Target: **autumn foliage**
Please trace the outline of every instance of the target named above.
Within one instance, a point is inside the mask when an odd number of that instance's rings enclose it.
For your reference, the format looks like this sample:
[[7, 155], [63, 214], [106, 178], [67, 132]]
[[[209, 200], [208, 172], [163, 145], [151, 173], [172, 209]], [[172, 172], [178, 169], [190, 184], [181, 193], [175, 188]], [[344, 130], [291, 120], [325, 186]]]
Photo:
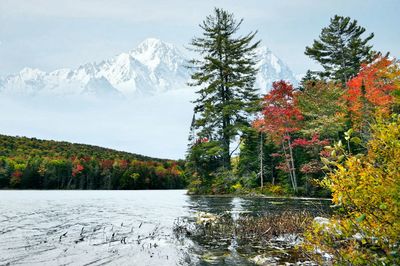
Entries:
[[262, 112], [262, 117], [254, 122], [254, 127], [264, 132], [268, 132], [277, 142], [281, 142], [283, 138], [287, 137], [290, 133], [298, 131], [300, 128], [299, 124], [303, 117], [296, 105], [295, 91], [292, 85], [284, 81], [273, 82], [271, 91], [264, 96], [262, 104], [263, 107]]
[[183, 163], [171, 160], [163, 160], [87, 145], [32, 139], [21, 137], [12, 137], [0, 135], [0, 188], [43, 189], [158, 189], [183, 188], [186, 184], [183, 168]]
[[[253, 125], [258, 131], [268, 134], [281, 149], [281, 153], [277, 155], [282, 156], [282, 161], [276, 165], [276, 169], [280, 170], [288, 174], [292, 189], [297, 192], [299, 180], [298, 179], [298, 169], [300, 166], [300, 171], [306, 175], [305, 185], [308, 186], [308, 175], [320, 172], [321, 164], [315, 159], [323, 146], [328, 144], [329, 140], [320, 138], [319, 134], [316, 132], [311, 136], [306, 135], [301, 136], [301, 132], [307, 122], [302, 112], [301, 107], [298, 103], [298, 99], [302, 92], [294, 90], [292, 85], [284, 81], [273, 82], [272, 90], [264, 96], [262, 103], [262, 108], [261, 117], [256, 120]], [[295, 148], [304, 150], [303, 154], [310, 158], [299, 166], [294, 155]]]
[[359, 74], [347, 83], [347, 88], [343, 96], [347, 103], [347, 110], [352, 127], [343, 134], [343, 139], [336, 140], [332, 146], [327, 146], [321, 153], [321, 158], [327, 175], [321, 183], [332, 192], [332, 200], [336, 207], [336, 214], [326, 223], [315, 223], [306, 236], [305, 246], [315, 259], [322, 259], [321, 253], [332, 255], [332, 263], [342, 265], [400, 265], [400, 173], [399, 169], [400, 161], [400, 119], [397, 99], [399, 92], [399, 82], [400, 74], [397, 61], [384, 58], [377, 58], [374, 62], [363, 66]]
[[345, 155], [347, 159], [327, 162], [336, 168], [324, 179], [324, 184], [332, 191], [333, 203], [339, 207], [340, 212], [330, 220], [328, 225], [315, 224], [313, 229], [308, 233], [306, 247], [312, 251], [317, 248], [329, 254], [334, 255], [334, 261], [341, 265], [399, 265], [400, 261], [400, 173], [399, 169], [400, 161], [400, 117], [396, 115], [388, 121], [379, 120], [372, 128], [372, 138], [368, 143], [368, 154], [355, 156], [347, 153], [346, 149], [339, 142], [331, 152]]
[[365, 121], [369, 117], [379, 114], [389, 114], [394, 101], [393, 92], [396, 88], [394, 81], [388, 77], [389, 68], [392, 67], [394, 62], [384, 57], [376, 59], [373, 63], [367, 65], [363, 65], [361, 70], [357, 76], [350, 80], [347, 84], [348, 88], [347, 93], [343, 95], [348, 104], [348, 110], [351, 114], [351, 118], [353, 125], [357, 128], [361, 127]]

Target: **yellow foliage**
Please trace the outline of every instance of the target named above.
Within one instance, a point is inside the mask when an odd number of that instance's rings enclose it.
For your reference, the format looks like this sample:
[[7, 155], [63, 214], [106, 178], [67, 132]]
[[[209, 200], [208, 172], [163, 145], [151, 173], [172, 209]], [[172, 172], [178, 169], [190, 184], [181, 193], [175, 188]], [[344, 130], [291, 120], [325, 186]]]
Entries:
[[235, 191], [241, 191], [239, 190], [243, 189], [243, 187], [240, 182], [238, 182], [232, 186], [232, 190]]
[[275, 185], [269, 184], [266, 186], [266, 190], [269, 191], [267, 192], [273, 195], [277, 195], [279, 196], [287, 194], [287, 190], [281, 186], [279, 185]]
[[389, 265], [400, 264], [400, 144], [400, 116], [393, 116], [390, 122], [378, 121], [372, 128], [373, 135], [368, 144], [368, 151], [366, 155], [350, 156], [343, 162], [337, 164], [337, 168], [329, 174], [325, 183], [331, 188], [334, 204], [340, 207], [340, 213], [331, 219], [329, 225], [314, 225], [313, 230], [309, 232], [306, 238], [309, 242], [305, 245], [312, 250], [317, 248], [333, 255], [338, 264], [362, 265], [369, 264]]

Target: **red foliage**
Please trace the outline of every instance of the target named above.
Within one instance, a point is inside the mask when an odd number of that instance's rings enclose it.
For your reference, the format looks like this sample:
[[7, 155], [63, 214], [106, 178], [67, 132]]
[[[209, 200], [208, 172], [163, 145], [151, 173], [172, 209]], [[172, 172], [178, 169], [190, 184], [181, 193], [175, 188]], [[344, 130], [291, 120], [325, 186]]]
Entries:
[[320, 154], [321, 157], [324, 157], [329, 158], [331, 156], [331, 152], [327, 150], [321, 150], [319, 154]]
[[209, 142], [209, 139], [206, 137], [202, 138], [200, 138], [196, 140], [196, 144]]
[[128, 165], [128, 164], [127, 160], [120, 160], [119, 163], [119, 167], [124, 170], [127, 169]]
[[19, 170], [14, 171], [11, 175], [11, 177], [18, 179], [22, 177], [22, 172]]
[[314, 134], [311, 140], [309, 140], [302, 138], [298, 138], [292, 141], [292, 147], [296, 147], [299, 146], [303, 147], [320, 146], [325, 146], [329, 144], [329, 140], [320, 140], [318, 134]]
[[299, 146], [304, 147], [309, 146], [311, 141], [310, 141], [306, 139], [300, 138], [295, 139], [292, 143], [292, 147], [296, 147]]
[[22, 176], [22, 172], [19, 170], [14, 171], [11, 175], [10, 184], [13, 186], [18, 186], [21, 182]]
[[101, 163], [101, 168], [104, 170], [108, 170], [112, 169], [114, 162], [114, 160], [102, 160]]
[[78, 174], [82, 172], [84, 169], [84, 167], [79, 163], [78, 163], [73, 167], [72, 172], [72, 176], [74, 176], [74, 177]]
[[390, 93], [395, 89], [395, 86], [391, 80], [385, 77], [386, 70], [393, 62], [382, 56], [369, 65], [364, 65], [358, 75], [352, 79], [347, 83], [348, 89], [347, 93], [344, 96], [348, 103], [350, 110], [355, 118], [359, 117], [363, 111], [364, 105], [367, 104], [380, 111], [381, 112], [385, 113], [389, 111], [390, 105], [393, 101], [393, 98]]
[[307, 174], [311, 174], [320, 172], [322, 166], [320, 162], [316, 160], [313, 160], [307, 163], [303, 164], [300, 170], [300, 172]]
[[253, 125], [257, 129], [261, 131], [270, 133], [276, 140], [280, 141], [283, 137], [288, 137], [288, 133], [294, 132], [299, 130], [299, 123], [303, 118], [299, 110], [296, 106], [296, 102], [294, 95], [295, 93], [292, 85], [284, 81], [273, 82], [272, 90], [264, 97], [263, 102], [262, 118], [256, 120]]

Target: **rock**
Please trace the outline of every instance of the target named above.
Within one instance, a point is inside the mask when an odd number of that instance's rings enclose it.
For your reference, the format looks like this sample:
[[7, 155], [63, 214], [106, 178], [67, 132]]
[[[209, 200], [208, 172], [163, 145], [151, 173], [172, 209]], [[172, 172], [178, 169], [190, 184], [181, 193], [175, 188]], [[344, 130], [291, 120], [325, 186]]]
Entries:
[[328, 225], [330, 224], [330, 220], [328, 218], [320, 217], [315, 217], [314, 220], [314, 222], [320, 225]]
[[204, 212], [199, 212], [197, 215], [197, 222], [198, 224], [207, 225], [214, 224], [218, 221], [219, 217], [213, 214]]
[[352, 237], [357, 240], [360, 241], [364, 238], [360, 233], [357, 233], [352, 236]]
[[257, 265], [275, 265], [279, 260], [279, 258], [277, 257], [268, 256], [264, 255], [258, 255], [250, 259], [250, 261]]

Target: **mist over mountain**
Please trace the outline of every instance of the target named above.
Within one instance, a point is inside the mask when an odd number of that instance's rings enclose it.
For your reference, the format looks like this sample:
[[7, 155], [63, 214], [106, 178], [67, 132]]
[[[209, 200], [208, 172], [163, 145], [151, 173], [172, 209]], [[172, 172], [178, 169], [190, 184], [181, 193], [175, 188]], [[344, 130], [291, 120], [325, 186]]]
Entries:
[[[193, 113], [192, 101], [196, 99], [195, 88], [186, 86], [190, 76], [187, 59], [182, 50], [171, 44], [152, 38], [144, 41], [134, 49], [98, 63], [87, 63], [75, 69], [61, 69], [49, 72], [45, 72], [38, 69], [24, 68], [19, 73], [0, 78], [0, 121], [2, 134], [16, 135], [91, 144], [161, 158], [179, 159], [184, 157], [187, 147], [187, 138]], [[274, 80], [284, 79], [295, 83], [296, 79], [286, 64], [265, 47], [260, 47], [257, 51], [259, 73], [257, 75], [256, 87], [260, 89], [260, 93], [265, 93]]]

